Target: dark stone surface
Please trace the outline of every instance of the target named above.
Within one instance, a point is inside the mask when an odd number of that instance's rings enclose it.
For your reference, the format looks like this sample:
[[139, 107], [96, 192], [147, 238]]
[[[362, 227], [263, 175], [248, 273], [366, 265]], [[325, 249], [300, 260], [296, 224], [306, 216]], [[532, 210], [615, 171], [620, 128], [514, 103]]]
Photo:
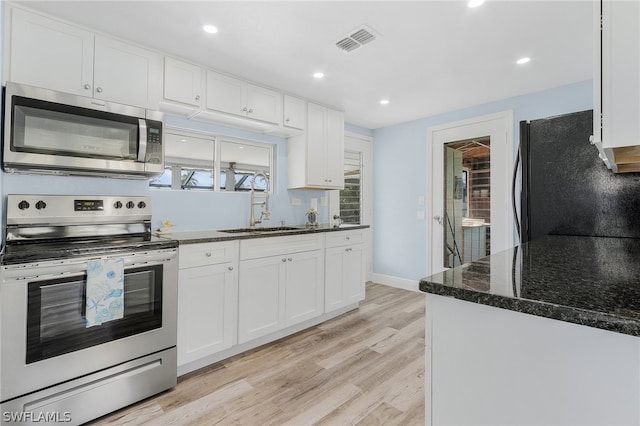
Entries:
[[[421, 291], [501, 308], [636, 336], [640, 336], [640, 239], [627, 238], [566, 236], [546, 236], [506, 251], [422, 279], [419, 286]], [[511, 265], [511, 269], [505, 266], [491, 270], [491, 264]]]
[[344, 225], [340, 227], [336, 227], [326, 224], [321, 224], [315, 227], [306, 227], [302, 225], [292, 228], [298, 228], [291, 230], [260, 232], [260, 228], [255, 232], [228, 233], [223, 230], [178, 232], [161, 236], [172, 239], [179, 241], [180, 245], [212, 242], [236, 240], [260, 238], [280, 236], [297, 235], [324, 232], [337, 232], [369, 228], [369, 225]]

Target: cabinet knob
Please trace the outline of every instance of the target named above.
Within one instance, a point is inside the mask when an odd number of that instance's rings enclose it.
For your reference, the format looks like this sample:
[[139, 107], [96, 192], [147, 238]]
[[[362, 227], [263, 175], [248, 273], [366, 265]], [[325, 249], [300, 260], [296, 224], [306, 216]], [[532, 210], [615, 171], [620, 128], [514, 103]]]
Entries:
[[207, 257], [211, 257], [212, 256], [211, 252], [206, 252], [205, 255]]
[[288, 258], [288, 261], [291, 262], [292, 260], [292, 258]]
[[288, 260], [286, 258], [282, 258], [281, 260], [282, 262], [286, 262]]
[[102, 93], [103, 89], [101, 87], [97, 87], [96, 90], [96, 92], [101, 93]]
[[228, 269], [229, 271], [233, 271], [234, 267], [233, 269], [233, 266], [229, 266]]
[[287, 123], [291, 122], [290, 121], [290, 118], [286, 118], [285, 121]]
[[350, 237], [348, 236], [347, 235], [346, 240], [350, 240]]
[[248, 113], [253, 113], [253, 110], [250, 108], [248, 111]]
[[244, 112], [247, 112], [248, 111], [247, 107], [245, 107], [241, 110]]
[[91, 89], [91, 85], [87, 84], [85, 84], [84, 87], [85, 90], [89, 90]]
[[195, 98], [196, 101], [199, 101], [200, 100], [200, 96], [198, 95], [196, 95]]
[[345, 251], [347, 252], [351, 252], [352, 250], [352, 248], [346, 248]]

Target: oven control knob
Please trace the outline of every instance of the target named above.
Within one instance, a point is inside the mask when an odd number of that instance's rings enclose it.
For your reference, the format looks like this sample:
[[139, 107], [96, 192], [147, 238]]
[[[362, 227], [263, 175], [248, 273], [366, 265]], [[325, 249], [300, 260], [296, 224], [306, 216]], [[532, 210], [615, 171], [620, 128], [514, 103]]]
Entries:
[[23, 201], [19, 202], [18, 207], [21, 210], [29, 209], [30, 205], [26, 200], [21, 200]]
[[146, 203], [144, 201], [140, 201], [138, 204], [138, 208], [142, 209], [146, 208]]
[[114, 208], [116, 209], [120, 209], [124, 206], [123, 205], [121, 201], [116, 201], [114, 204]]
[[131, 209], [135, 207], [135, 203], [133, 201], [129, 201], [126, 203], [126, 207], [129, 209]]
[[36, 209], [41, 210], [46, 208], [46, 203], [44, 201], [40, 200], [35, 205]]

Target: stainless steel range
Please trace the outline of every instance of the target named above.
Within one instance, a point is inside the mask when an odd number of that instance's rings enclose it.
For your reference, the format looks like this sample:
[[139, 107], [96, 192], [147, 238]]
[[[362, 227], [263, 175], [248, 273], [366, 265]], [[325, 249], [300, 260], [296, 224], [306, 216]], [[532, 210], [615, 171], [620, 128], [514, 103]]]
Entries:
[[80, 424], [172, 387], [176, 385], [177, 242], [151, 236], [151, 203], [148, 197], [116, 196], [9, 195], [7, 201], [5, 246], [1, 258], [0, 309], [0, 391], [2, 423], [45, 424]]

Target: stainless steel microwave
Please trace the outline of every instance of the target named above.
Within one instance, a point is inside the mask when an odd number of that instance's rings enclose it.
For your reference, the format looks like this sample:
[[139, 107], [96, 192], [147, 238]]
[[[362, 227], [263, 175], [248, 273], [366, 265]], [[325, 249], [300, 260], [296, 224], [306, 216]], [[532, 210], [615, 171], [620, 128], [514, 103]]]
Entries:
[[7, 172], [22, 172], [73, 175], [92, 175], [127, 178], [149, 178], [161, 174], [164, 168], [163, 129], [163, 114], [155, 111], [8, 82], [4, 90], [3, 141], [3, 169]]

